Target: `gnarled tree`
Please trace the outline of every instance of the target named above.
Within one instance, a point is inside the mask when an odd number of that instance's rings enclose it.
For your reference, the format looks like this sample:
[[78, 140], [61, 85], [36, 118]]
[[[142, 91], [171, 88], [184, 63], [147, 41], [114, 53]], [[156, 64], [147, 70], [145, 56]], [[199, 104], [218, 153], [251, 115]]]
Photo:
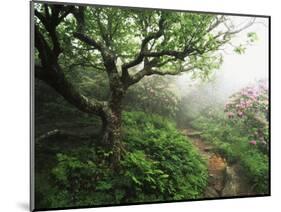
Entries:
[[[230, 19], [222, 15], [202, 14], [153, 10], [148, 10], [78, 6], [35, 3], [35, 25], [34, 29], [36, 62], [35, 67], [35, 76], [53, 88], [69, 102], [83, 112], [99, 116], [103, 124], [102, 130], [103, 142], [112, 148], [112, 165], [117, 170], [122, 148], [121, 126], [122, 100], [130, 86], [138, 82], [146, 76], [153, 75], [177, 75], [183, 72], [193, 72], [205, 76], [222, 63], [220, 52], [224, 46], [230, 42], [233, 36], [251, 25], [254, 20], [250, 20], [238, 28], [235, 28]], [[85, 97], [66, 76], [66, 71], [76, 64], [82, 69], [89, 65], [92, 69], [106, 72], [108, 79], [110, 95], [106, 101]]]

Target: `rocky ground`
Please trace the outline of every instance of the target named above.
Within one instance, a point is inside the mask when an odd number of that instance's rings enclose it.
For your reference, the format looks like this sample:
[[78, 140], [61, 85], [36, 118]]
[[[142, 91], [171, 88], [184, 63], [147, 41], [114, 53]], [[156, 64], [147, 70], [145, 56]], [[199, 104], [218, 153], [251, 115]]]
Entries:
[[203, 140], [200, 136], [200, 132], [197, 132], [191, 129], [183, 129], [182, 131], [184, 135], [188, 136], [194, 146], [198, 149], [202, 156], [202, 157], [206, 159], [208, 164], [208, 170], [209, 174], [208, 185], [205, 190], [204, 194], [204, 198], [232, 197], [239, 196], [249, 196], [253, 195], [251, 187], [248, 183], [246, 178], [240, 170], [239, 164], [235, 164], [229, 165], [225, 159], [214, 150], [214, 146], [207, 142]]

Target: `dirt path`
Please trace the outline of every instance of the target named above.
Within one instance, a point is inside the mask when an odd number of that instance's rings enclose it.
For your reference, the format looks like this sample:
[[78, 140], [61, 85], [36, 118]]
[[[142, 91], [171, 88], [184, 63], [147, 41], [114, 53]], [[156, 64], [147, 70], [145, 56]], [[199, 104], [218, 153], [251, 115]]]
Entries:
[[214, 147], [206, 142], [200, 137], [200, 133], [195, 131], [191, 129], [181, 129], [182, 133], [188, 137], [192, 142], [192, 143], [198, 150], [202, 156], [202, 157], [206, 159], [208, 166], [209, 177], [208, 181], [208, 185], [205, 190], [204, 195], [205, 198], [226, 197], [254, 195], [251, 191], [250, 185], [248, 185], [244, 176], [245, 175], [241, 175], [239, 165], [228, 165], [227, 161], [222, 157], [214, 151]]

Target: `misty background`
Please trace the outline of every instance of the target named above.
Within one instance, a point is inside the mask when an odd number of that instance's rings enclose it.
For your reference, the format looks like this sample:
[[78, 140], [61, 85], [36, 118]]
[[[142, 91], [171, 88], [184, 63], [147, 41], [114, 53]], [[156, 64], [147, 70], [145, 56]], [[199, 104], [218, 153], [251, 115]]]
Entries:
[[[246, 47], [246, 53], [238, 54], [233, 51], [233, 47], [228, 46], [221, 52], [223, 56], [223, 63], [219, 69], [215, 71], [214, 75], [206, 82], [202, 82], [202, 80], [198, 80], [191, 79], [192, 77], [190, 73], [184, 73], [180, 76], [176, 76], [176, 83], [179, 88], [180, 94], [185, 95], [188, 93], [196, 92], [200, 91], [201, 96], [207, 96], [223, 102], [233, 93], [244, 87], [263, 79], [267, 80], [269, 76], [268, 65], [268, 54], [269, 56], [268, 47], [268, 19], [264, 18], [256, 18], [255, 23], [235, 36], [232, 41], [236, 44], [242, 43], [246, 40], [248, 32], [256, 32], [258, 39], [253, 44]], [[248, 20], [248, 18], [242, 17], [236, 17], [232, 17], [234, 23], [242, 23]]]

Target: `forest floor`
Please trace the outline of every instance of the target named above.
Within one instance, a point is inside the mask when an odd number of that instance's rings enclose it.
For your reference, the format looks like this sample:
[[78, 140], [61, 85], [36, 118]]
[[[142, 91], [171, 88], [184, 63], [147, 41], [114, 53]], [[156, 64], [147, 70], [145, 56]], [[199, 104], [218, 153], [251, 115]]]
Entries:
[[[199, 152], [202, 157], [206, 160], [209, 174], [208, 183], [203, 196], [205, 198], [231, 197], [240, 196], [251, 196], [256, 194], [252, 192], [251, 184], [250, 186], [247, 180], [241, 171], [240, 165], [238, 163], [234, 164], [230, 164], [226, 161], [224, 157], [217, 153], [214, 146], [209, 142], [205, 141], [200, 137], [201, 133], [190, 128], [185, 128], [180, 130], [184, 135], [188, 137], [191, 142]], [[86, 144], [90, 137], [93, 132], [97, 133], [97, 129], [81, 123], [79, 126], [79, 133], [76, 129], [71, 128], [66, 124], [57, 124], [55, 130], [49, 131], [52, 133], [51, 136], [60, 136], [73, 138], [70, 146], [69, 139], [62, 139], [68, 141], [59, 143], [61, 149], [72, 149], [81, 145], [81, 142]], [[49, 136], [48, 133], [43, 135], [39, 136], [38, 135], [39, 139]], [[76, 136], [84, 135], [83, 139], [76, 139], [75, 140]], [[54, 145], [52, 141], [51, 143], [47, 145], [50, 149]], [[78, 142], [74, 142], [77, 140]]]
[[203, 140], [200, 136], [201, 133], [189, 128], [186, 128], [181, 130], [183, 134], [187, 136], [192, 143], [198, 150], [201, 155], [207, 162], [209, 176], [208, 180], [208, 184], [204, 192], [204, 198], [230, 197], [241, 196], [249, 196], [254, 195], [252, 189], [244, 175], [241, 173], [239, 164], [228, 164], [226, 160], [220, 155], [215, 151], [215, 147], [210, 143]]

